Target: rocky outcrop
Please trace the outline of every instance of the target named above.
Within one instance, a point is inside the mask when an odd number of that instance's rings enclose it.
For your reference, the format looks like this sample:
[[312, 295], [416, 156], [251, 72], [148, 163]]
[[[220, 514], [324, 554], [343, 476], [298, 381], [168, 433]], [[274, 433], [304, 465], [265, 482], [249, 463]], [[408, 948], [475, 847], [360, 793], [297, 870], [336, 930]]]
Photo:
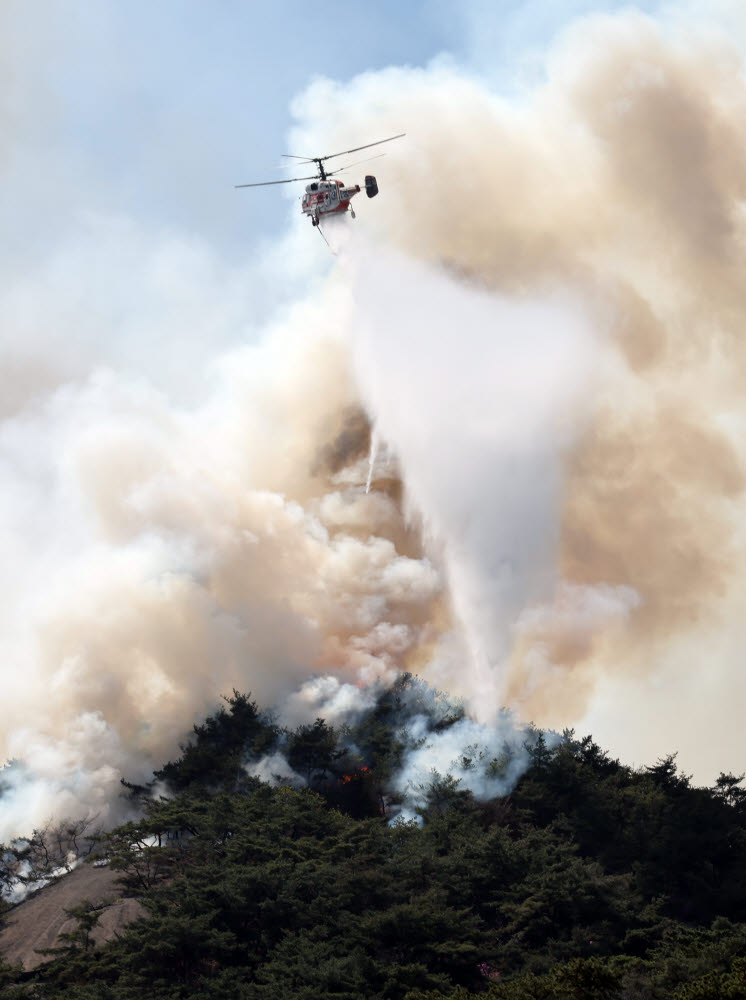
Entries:
[[59, 935], [75, 930], [78, 923], [64, 912], [87, 900], [96, 906], [103, 906], [100, 920], [93, 933], [94, 941], [99, 944], [109, 940], [125, 926], [143, 914], [144, 910], [138, 900], [123, 896], [115, 880], [118, 874], [107, 867], [95, 867], [89, 864], [81, 864], [71, 872], [33, 894], [6, 914], [0, 934], [0, 953], [11, 964], [22, 963], [27, 971], [53, 957], [38, 954], [39, 950], [56, 947], [64, 943]]

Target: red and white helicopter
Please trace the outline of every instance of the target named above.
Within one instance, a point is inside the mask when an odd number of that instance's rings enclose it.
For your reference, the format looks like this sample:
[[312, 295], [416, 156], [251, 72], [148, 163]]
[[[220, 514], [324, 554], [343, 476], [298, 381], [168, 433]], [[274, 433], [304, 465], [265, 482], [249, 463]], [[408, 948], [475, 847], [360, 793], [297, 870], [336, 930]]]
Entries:
[[[335, 215], [349, 211], [354, 219], [355, 213], [350, 204], [352, 198], [362, 190], [360, 185], [345, 186], [335, 175], [361, 163], [377, 158], [383, 154], [350, 164], [345, 164], [332, 170], [326, 170], [324, 164], [327, 160], [352, 153], [403, 137], [405, 132], [392, 137], [337, 153], [319, 157], [304, 157], [283, 153], [284, 157], [298, 160], [302, 163], [316, 163], [316, 174], [305, 177], [237, 185], [236, 188], [241, 188], [291, 183], [310, 180], [302, 199], [302, 212], [310, 216], [313, 227], [318, 227], [322, 216]], [[364, 184], [367, 197], [372, 198], [378, 194], [378, 185], [374, 175], [366, 175]]]

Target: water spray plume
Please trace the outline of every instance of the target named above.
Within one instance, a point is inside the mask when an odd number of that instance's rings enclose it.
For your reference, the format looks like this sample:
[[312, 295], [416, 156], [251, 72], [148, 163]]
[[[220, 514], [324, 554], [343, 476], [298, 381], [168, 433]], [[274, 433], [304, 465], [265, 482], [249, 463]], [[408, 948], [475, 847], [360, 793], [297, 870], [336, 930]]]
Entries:
[[366, 494], [370, 493], [377, 455], [378, 449], [378, 440], [376, 435], [372, 432], [371, 437], [368, 471], [365, 490]]

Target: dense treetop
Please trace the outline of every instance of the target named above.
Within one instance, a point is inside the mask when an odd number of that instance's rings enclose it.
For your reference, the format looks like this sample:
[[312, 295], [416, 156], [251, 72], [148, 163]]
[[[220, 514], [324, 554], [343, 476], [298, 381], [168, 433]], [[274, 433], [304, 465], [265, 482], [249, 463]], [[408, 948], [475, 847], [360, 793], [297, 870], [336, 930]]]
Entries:
[[[74, 913], [78, 927], [58, 948], [51, 962], [30, 974], [0, 966], [0, 998], [63, 997], [73, 1000], [129, 1000], [133, 998], [219, 998], [223, 1000], [304, 1000], [370, 998], [390, 1000], [600, 998], [701, 1000], [746, 997], [746, 795], [736, 775], [722, 775], [712, 789], [694, 787], [670, 756], [640, 771], [613, 761], [592, 739], [568, 732], [559, 740], [526, 730], [526, 769], [509, 796], [477, 800], [462, 777], [477, 750], [468, 747], [454, 774], [431, 772], [417, 801], [417, 821], [391, 821], [398, 807], [391, 780], [412, 742], [407, 721], [424, 712], [433, 732], [456, 725], [463, 711], [406, 676], [352, 726], [337, 729], [322, 721], [283, 731], [246, 696], [235, 693], [221, 710], [197, 727], [178, 759], [165, 765], [150, 788], [127, 786], [127, 794], [139, 803], [140, 818], [102, 836], [97, 849], [119, 871], [127, 890], [140, 898], [148, 914], [102, 948], [92, 942], [98, 912], [84, 905]], [[291, 784], [270, 785], [251, 775], [252, 763], [280, 755], [295, 774]], [[505, 761], [485, 761], [486, 768], [505, 767]]]

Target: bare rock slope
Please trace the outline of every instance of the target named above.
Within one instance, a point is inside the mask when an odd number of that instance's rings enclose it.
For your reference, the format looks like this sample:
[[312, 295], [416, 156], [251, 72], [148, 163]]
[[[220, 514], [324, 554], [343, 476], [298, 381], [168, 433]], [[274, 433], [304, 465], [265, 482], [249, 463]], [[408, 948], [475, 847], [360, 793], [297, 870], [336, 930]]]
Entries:
[[64, 912], [87, 900], [97, 906], [107, 902], [93, 936], [97, 945], [110, 939], [126, 925], [145, 912], [137, 900], [122, 896], [120, 888], [115, 883], [118, 874], [107, 867], [94, 867], [89, 864], [82, 864], [70, 873], [35, 893], [8, 913], [0, 933], [0, 953], [11, 964], [21, 962], [28, 971], [52, 957], [38, 954], [37, 950], [55, 947], [63, 943], [59, 938], [60, 934], [75, 930], [77, 923]]

